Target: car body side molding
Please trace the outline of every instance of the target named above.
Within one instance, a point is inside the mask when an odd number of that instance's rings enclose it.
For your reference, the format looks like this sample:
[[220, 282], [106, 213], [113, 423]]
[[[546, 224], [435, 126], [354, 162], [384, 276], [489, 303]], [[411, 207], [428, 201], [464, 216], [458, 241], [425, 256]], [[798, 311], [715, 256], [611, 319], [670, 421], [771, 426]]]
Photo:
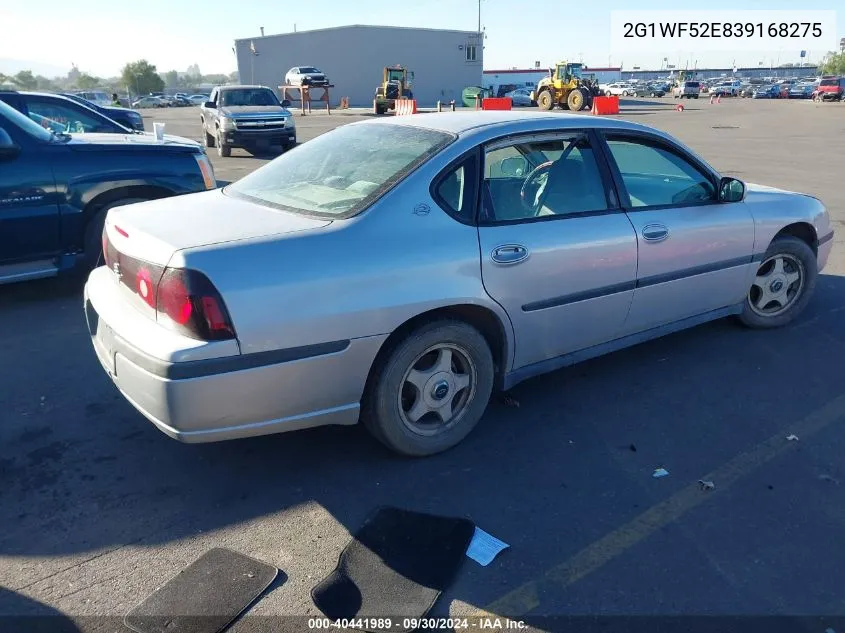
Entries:
[[204, 377], [231, 372], [246, 370], [342, 352], [348, 348], [351, 340], [342, 340], [310, 345], [209, 359], [172, 363], [155, 358], [133, 348], [121, 348], [119, 352], [129, 360], [150, 373], [159, 377], [171, 380], [185, 380]]
[[525, 366], [507, 373], [502, 378], [502, 389], [507, 390], [528, 379], [610, 353], [667, 335], [687, 329], [712, 321], [741, 313], [745, 302], [726, 307], [653, 328], [604, 343]]

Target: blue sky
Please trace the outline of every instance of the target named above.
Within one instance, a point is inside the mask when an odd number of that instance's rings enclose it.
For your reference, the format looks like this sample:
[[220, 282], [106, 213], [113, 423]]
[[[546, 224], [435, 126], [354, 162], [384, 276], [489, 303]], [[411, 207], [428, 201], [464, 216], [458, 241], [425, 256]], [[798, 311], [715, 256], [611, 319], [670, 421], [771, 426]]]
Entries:
[[[258, 35], [261, 25], [267, 34], [299, 30], [330, 27], [356, 23], [474, 30], [477, 26], [478, 0], [309, 0], [305, 2], [270, 0], [200, 0], [145, 0], [141, 2], [116, 2], [112, 0], [39, 0], [35, 3], [4, 2], [9, 8], [0, 8], [0, 72], [13, 72], [23, 65], [48, 75], [66, 71], [74, 61], [80, 69], [102, 77], [116, 75], [123, 63], [145, 57], [161, 70], [184, 69], [197, 62], [204, 73], [234, 71], [233, 40]], [[736, 2], [722, 0], [661, 2], [642, 0], [592, 0], [573, 2], [558, 0], [482, 0], [482, 24], [486, 29], [485, 68], [531, 67], [536, 59], [546, 66], [558, 59], [582, 60], [589, 65], [659, 66], [664, 54], [612, 51], [610, 44], [610, 12], [615, 9], [699, 9], [747, 9], [784, 10], [835, 9], [837, 2], [775, 0]], [[798, 50], [785, 49], [762, 51], [724, 51], [696, 55], [695, 51], [665, 51], [670, 63], [685, 65], [686, 59], [698, 57], [698, 66], [729, 66], [735, 58], [739, 65], [798, 61]], [[845, 9], [838, 13], [837, 38], [845, 36]], [[810, 61], [818, 60], [825, 50], [809, 51]]]

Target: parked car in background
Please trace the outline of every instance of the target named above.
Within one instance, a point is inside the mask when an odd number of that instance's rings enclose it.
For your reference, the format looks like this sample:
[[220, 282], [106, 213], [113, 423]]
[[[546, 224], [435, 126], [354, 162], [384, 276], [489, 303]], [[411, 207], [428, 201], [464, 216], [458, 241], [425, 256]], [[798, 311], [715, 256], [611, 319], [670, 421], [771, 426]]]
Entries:
[[244, 148], [253, 154], [276, 147], [286, 151], [296, 145], [296, 130], [294, 118], [289, 110], [287, 101], [280, 102], [273, 90], [266, 86], [250, 85], [216, 87], [212, 92], [207, 103], [203, 104], [200, 114], [204, 144], [209, 148], [216, 147], [221, 158], [231, 156], [231, 148]]
[[814, 84], [793, 84], [787, 92], [787, 98], [792, 99], [810, 99], [815, 89]]
[[698, 99], [701, 85], [699, 81], [686, 81], [679, 85], [673, 88], [673, 98], [691, 98]]
[[740, 88], [738, 95], [743, 98], [752, 98], [754, 93], [760, 86], [748, 83], [750, 84], [743, 84]]
[[526, 107], [536, 105], [531, 98], [531, 90], [527, 89], [516, 89], [505, 94], [505, 97], [510, 98], [514, 107]]
[[209, 95], [201, 94], [190, 95], [189, 100], [193, 106], [200, 106], [207, 101], [208, 101]]
[[93, 91], [78, 91], [76, 94], [88, 101], [100, 106], [108, 106], [112, 104], [112, 100], [110, 95], [104, 91], [100, 90], [95, 90]]
[[142, 108], [159, 108], [166, 107], [166, 105], [162, 100], [162, 99], [156, 96], [145, 96], [141, 97], [132, 103], [132, 107], [137, 109]]
[[0, 284], [58, 275], [76, 269], [94, 267], [100, 255], [104, 219], [110, 208], [133, 202], [216, 188], [212, 167], [201, 146], [192, 141], [166, 135], [164, 142], [157, 142], [152, 134], [101, 134], [97, 133], [73, 134], [52, 131], [40, 125], [4, 101], [0, 101]]
[[83, 133], [131, 134], [136, 130], [127, 127], [93, 109], [65, 96], [52, 93], [46, 93], [22, 91], [0, 91], [0, 99], [41, 126], [58, 134]]
[[301, 85], [316, 86], [328, 85], [329, 81], [325, 74], [317, 68], [310, 66], [293, 67], [285, 74], [285, 84], [297, 86]]
[[608, 84], [604, 86], [603, 91], [605, 96], [633, 96], [635, 91], [634, 86], [628, 83], [622, 82], [613, 82], [615, 83]]
[[67, 93], [61, 93], [63, 96], [75, 101], [80, 104], [95, 110], [126, 127], [134, 130], [143, 132], [145, 128], [142, 116], [133, 109], [114, 106], [100, 106], [86, 100], [77, 94]]
[[220, 190], [111, 210], [104, 230], [105, 264], [92, 272], [85, 287], [84, 306], [94, 348], [102, 366], [128, 401], [166, 435], [185, 442], [209, 442], [361, 421], [378, 440], [402, 455], [421, 456], [439, 453], [461, 442], [481, 420], [493, 388], [506, 390], [528, 378], [702, 323], [734, 315], [750, 328], [774, 328], [793, 322], [807, 305], [833, 245], [833, 226], [825, 206], [814, 197], [748, 184], [719, 173], [681, 143], [663, 132], [623, 120], [510, 111], [424, 114], [350, 123], [321, 135]]
[[778, 85], [770, 85], [768, 86], [762, 86], [755, 89], [752, 95], [752, 99], [778, 99], [781, 95], [781, 87]]
[[845, 77], [822, 77], [815, 89], [812, 96], [813, 100], [828, 101], [841, 101], [845, 96]]

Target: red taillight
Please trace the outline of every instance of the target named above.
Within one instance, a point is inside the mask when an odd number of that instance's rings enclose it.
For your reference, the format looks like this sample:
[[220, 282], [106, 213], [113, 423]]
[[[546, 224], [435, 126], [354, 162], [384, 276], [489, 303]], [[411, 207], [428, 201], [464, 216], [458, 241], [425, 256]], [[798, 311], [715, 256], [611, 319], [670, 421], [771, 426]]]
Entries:
[[234, 329], [222, 298], [216, 289], [206, 276], [196, 270], [167, 268], [158, 284], [156, 305], [159, 322], [168, 325], [180, 333], [202, 340], [225, 340], [235, 338]]
[[155, 300], [156, 294], [153, 280], [149, 269], [143, 266], [138, 269], [136, 276], [136, 291], [146, 303], [152, 307], [155, 307]]

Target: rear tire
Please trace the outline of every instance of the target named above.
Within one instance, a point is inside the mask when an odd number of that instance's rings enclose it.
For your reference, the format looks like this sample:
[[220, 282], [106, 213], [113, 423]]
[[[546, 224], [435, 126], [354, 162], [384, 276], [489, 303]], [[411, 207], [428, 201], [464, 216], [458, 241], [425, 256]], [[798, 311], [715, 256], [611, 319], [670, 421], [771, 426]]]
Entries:
[[112, 202], [101, 209], [86, 227], [84, 249], [84, 263], [83, 270], [88, 271], [98, 266], [102, 257], [102, 235], [104, 228], [105, 220], [109, 210], [116, 207], [147, 201], [150, 198], [127, 198]]
[[393, 451], [408, 456], [428, 456], [444, 451], [458, 444], [473, 430], [485, 411], [492, 391], [494, 379], [494, 362], [487, 342], [477, 330], [464, 322], [452, 320], [439, 320], [418, 328], [397, 344], [379, 364], [373, 368], [364, 397], [361, 418], [370, 433]]
[[571, 91], [567, 97], [567, 105], [569, 110], [577, 112], [582, 110], [586, 101], [584, 93], [581, 89], [576, 88]]
[[[743, 311], [739, 316], [740, 321], [748, 327], [759, 329], [782, 327], [794, 320], [806, 307], [810, 300], [814, 291], [818, 273], [816, 257], [812, 250], [803, 240], [790, 236], [785, 236], [774, 240], [769, 246], [758, 269], [754, 284], [750, 288], [744, 303]], [[781, 272], [777, 271], [779, 260]]]

